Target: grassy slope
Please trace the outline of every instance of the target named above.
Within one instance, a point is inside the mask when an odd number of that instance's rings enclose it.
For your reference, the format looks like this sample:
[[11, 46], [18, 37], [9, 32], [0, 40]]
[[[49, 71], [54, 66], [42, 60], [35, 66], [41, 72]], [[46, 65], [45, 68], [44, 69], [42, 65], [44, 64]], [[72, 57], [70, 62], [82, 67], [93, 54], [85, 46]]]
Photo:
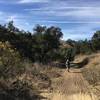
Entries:
[[90, 55], [86, 55], [82, 56], [82, 55], [78, 57], [77, 56], [78, 59], [77, 60], [78, 62], [80, 58], [81, 62], [83, 59], [87, 58], [89, 62], [88, 63], [88, 64], [84, 66], [81, 70], [82, 70], [82, 73], [84, 77], [89, 83], [91, 86], [91, 88], [96, 95], [98, 95], [99, 98], [100, 96], [100, 52]]

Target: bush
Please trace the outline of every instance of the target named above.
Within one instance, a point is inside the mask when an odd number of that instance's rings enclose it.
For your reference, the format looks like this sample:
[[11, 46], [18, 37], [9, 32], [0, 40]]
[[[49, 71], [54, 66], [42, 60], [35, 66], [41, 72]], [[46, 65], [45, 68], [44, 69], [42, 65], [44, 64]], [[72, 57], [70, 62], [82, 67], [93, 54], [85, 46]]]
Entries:
[[85, 68], [83, 71], [83, 75], [88, 81], [91, 85], [96, 85], [100, 80], [100, 67], [99, 69], [97, 65], [97, 68], [96, 65], [94, 69], [93, 67], [91, 68]]
[[19, 53], [15, 51], [17, 50], [13, 49], [12, 50], [11, 44], [10, 46], [9, 42], [0, 42], [0, 77], [8, 78], [9, 77], [13, 77], [17, 75], [17, 74], [21, 74], [24, 69], [24, 67], [22, 65]]
[[34, 88], [33, 90], [32, 86], [28, 81], [24, 80], [20, 81], [22, 80], [16, 80], [13, 82], [8, 81], [0, 80], [0, 99], [3, 100], [40, 100], [40, 98], [43, 98], [37, 94], [39, 94], [39, 92]]

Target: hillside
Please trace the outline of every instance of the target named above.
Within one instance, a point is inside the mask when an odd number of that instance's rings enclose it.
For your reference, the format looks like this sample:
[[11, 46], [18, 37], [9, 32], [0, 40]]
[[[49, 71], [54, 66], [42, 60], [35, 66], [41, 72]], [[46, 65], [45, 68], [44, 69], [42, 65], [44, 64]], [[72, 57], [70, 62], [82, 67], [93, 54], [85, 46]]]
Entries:
[[77, 66], [81, 63], [82, 64], [82, 62], [86, 59], [88, 59], [88, 63], [87, 64], [80, 65], [83, 67], [76, 69], [78, 68], [71, 68], [70, 72], [68, 73], [66, 69], [63, 69], [62, 72], [61, 77], [57, 79], [54, 80], [52, 86], [53, 84], [53, 90], [49, 95], [49, 97], [47, 92], [46, 94], [45, 92], [44, 96], [48, 96], [49, 99], [52, 100], [99, 100], [100, 94], [100, 61], [99, 63], [100, 59], [100, 53], [94, 53], [96, 54], [88, 55], [81, 55], [77, 56], [74, 62], [75, 64], [76, 62]]
[[[80, 98], [79, 100], [88, 98], [90, 100], [92, 99], [97, 100], [95, 95], [99, 96], [100, 69], [99, 67], [100, 65], [99, 61], [100, 57], [100, 53], [95, 53], [100, 50], [100, 40], [99, 36], [100, 32], [98, 32], [94, 33], [93, 38], [90, 39], [92, 40], [82, 40], [78, 41], [70, 40], [70, 39], [66, 41], [62, 39], [63, 34], [60, 28], [55, 26], [47, 27], [39, 25], [38, 25], [34, 28], [33, 33], [21, 30], [14, 26], [13, 21], [12, 21], [5, 25], [0, 25], [0, 99], [5, 100], [40, 100], [44, 99], [51, 100], [55, 100], [59, 98], [60, 100], [64, 100], [63, 98], [71, 100], [75, 97], [77, 100], [78, 96]], [[71, 71], [68, 73], [66, 69], [65, 64], [66, 60], [70, 61], [69, 62], [69, 67], [71, 62]]]
[[91, 86], [92, 91], [99, 97], [100, 100], [100, 51], [99, 53], [93, 54], [90, 56], [88, 56], [89, 62], [85, 67], [85, 68], [82, 69], [82, 71], [84, 78], [88, 81]]

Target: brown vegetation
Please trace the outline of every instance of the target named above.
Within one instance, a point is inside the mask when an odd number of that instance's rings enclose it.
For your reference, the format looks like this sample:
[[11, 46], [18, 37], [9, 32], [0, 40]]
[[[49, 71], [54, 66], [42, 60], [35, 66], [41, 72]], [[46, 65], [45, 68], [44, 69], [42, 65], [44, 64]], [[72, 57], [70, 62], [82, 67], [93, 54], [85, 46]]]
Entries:
[[96, 53], [98, 54], [93, 54], [90, 56], [88, 56], [88, 57], [90, 61], [89, 62], [85, 67], [85, 68], [82, 69], [83, 76], [84, 76], [86, 80], [90, 83], [92, 89], [96, 95], [98, 95], [99, 98], [100, 96], [100, 53]]

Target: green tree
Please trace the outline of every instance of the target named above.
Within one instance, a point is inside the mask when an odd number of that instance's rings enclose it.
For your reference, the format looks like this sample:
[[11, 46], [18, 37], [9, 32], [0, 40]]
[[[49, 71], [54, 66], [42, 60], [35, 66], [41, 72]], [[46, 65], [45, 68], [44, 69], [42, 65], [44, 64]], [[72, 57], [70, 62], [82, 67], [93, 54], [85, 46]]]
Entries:
[[92, 44], [95, 49], [96, 50], [100, 50], [100, 31], [98, 31], [95, 33], [94, 34], [92, 38]]
[[75, 48], [68, 48], [66, 52], [66, 60], [67, 58], [70, 62], [73, 61], [75, 56], [76, 52]]

